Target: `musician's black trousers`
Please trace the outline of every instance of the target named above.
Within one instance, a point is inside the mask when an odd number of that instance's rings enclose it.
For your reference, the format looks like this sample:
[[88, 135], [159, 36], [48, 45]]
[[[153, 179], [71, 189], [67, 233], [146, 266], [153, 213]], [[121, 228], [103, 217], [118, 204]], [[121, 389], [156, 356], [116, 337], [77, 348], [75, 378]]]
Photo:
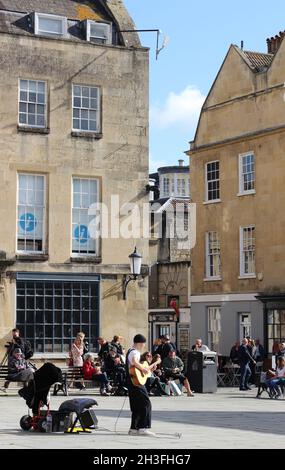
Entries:
[[132, 414], [131, 429], [137, 429], [135, 430], [146, 428], [151, 428], [151, 412], [152, 408], [151, 405], [146, 388], [143, 386], [137, 387], [130, 383], [128, 383], [129, 396], [130, 406]]

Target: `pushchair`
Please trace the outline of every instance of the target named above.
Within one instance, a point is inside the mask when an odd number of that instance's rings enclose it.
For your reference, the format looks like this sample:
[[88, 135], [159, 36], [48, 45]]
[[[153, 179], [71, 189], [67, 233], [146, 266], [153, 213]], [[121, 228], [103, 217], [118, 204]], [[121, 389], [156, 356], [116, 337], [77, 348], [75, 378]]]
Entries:
[[112, 395], [117, 396], [127, 396], [128, 394], [128, 389], [126, 383], [126, 375], [125, 368], [123, 367], [116, 367], [112, 369], [114, 370], [108, 370], [107, 373], [108, 379], [110, 380], [112, 388]]
[[[98, 423], [95, 413], [89, 409], [98, 404], [95, 400], [86, 398], [65, 401], [60, 406], [59, 410], [50, 410], [49, 395], [50, 387], [57, 382], [62, 382], [62, 371], [51, 363], [46, 363], [34, 373], [34, 379], [29, 382], [28, 385], [19, 390], [19, 395], [25, 399], [27, 405], [32, 411], [32, 415], [28, 414], [23, 416], [20, 421], [21, 428], [25, 431], [33, 430], [41, 432], [90, 432], [90, 427], [96, 428]], [[82, 427], [75, 428], [78, 421]]]

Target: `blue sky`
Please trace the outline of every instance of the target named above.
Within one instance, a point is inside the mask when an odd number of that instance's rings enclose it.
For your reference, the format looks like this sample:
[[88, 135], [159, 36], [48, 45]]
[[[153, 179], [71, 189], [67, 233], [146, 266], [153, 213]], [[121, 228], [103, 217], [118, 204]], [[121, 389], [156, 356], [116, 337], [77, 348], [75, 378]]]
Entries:
[[175, 164], [182, 155], [187, 162], [187, 157], [182, 153], [190, 147], [188, 143], [193, 138], [201, 105], [217, 73], [231, 43], [239, 45], [243, 39], [245, 50], [267, 52], [266, 39], [285, 29], [285, 7], [284, 0], [275, 0], [272, 4], [266, 0], [240, 0], [234, 3], [227, 0], [207, 1], [175, 0], [124, 0], [126, 7], [134, 20], [138, 29], [160, 29], [170, 38], [170, 42], [161, 53], [157, 62], [155, 60], [156, 35], [151, 33], [140, 35], [143, 45], [151, 47], [150, 92], [150, 170], [165, 164]]

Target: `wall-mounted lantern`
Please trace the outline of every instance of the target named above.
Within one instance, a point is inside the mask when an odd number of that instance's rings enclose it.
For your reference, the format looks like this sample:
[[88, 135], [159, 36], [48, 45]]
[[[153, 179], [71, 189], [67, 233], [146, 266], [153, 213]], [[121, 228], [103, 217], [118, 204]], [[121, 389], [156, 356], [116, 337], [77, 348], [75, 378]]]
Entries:
[[123, 299], [126, 300], [127, 296], [127, 287], [130, 281], [136, 281], [137, 279], [140, 275], [141, 274], [142, 256], [137, 252], [137, 248], [135, 246], [135, 249], [133, 253], [129, 255], [130, 265], [130, 275], [124, 277], [123, 284]]

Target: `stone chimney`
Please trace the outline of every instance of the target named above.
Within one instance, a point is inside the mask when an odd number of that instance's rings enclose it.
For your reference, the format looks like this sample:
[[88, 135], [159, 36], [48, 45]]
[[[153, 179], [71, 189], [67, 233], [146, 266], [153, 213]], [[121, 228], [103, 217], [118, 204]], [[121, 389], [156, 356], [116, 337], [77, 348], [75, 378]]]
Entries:
[[179, 165], [179, 167], [183, 167], [184, 165], [184, 160], [183, 159], [179, 159], [178, 161]]
[[274, 37], [268, 38], [267, 41], [268, 53], [271, 54], [275, 54], [279, 48], [284, 36], [285, 36], [285, 31], [282, 31], [278, 33], [280, 34]]

